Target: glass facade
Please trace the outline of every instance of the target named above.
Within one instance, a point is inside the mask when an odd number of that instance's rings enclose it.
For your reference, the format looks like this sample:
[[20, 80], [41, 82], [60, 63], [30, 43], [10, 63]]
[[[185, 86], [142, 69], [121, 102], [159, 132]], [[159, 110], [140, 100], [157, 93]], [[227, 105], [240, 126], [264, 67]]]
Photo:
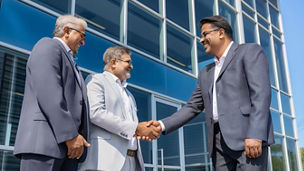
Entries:
[[[131, 48], [134, 68], [131, 72], [132, 76], [129, 80], [129, 89], [135, 97], [138, 108], [138, 116], [140, 121], [161, 119], [177, 111], [187, 101], [195, 87], [198, 72], [213, 61], [213, 56], [206, 54], [203, 46], [199, 43], [200, 35], [200, 29], [197, 23], [204, 17], [215, 15], [224, 16], [231, 24], [233, 31], [233, 40], [238, 43], [257, 43], [262, 46], [268, 59], [272, 89], [271, 114], [274, 126], [275, 136], [275, 144], [269, 148], [271, 165], [268, 170], [279, 171], [292, 171], [301, 169], [299, 157], [297, 130], [294, 125], [296, 117], [293, 108], [285, 49], [284, 35], [282, 30], [279, 5], [277, 0], [187, 0], [180, 1], [166, 0], [94, 0], [86, 1], [80, 0], [55, 1], [40, 0], [20, 1], [0, 0], [0, 98], [0, 170], [15, 171], [19, 170], [19, 159], [12, 155], [24, 91], [25, 69], [28, 56], [34, 44], [41, 38], [45, 36], [51, 37], [56, 19], [59, 15], [70, 14], [84, 18], [88, 23], [88, 27], [85, 46], [80, 48], [77, 62], [83, 72], [84, 77], [93, 72], [102, 72], [102, 55], [106, 48], [115, 45], [123, 45]], [[205, 114], [202, 113], [177, 131], [151, 142], [141, 142], [146, 170], [185, 170], [189, 171], [204, 170], [212, 170], [212, 162], [208, 156]]]

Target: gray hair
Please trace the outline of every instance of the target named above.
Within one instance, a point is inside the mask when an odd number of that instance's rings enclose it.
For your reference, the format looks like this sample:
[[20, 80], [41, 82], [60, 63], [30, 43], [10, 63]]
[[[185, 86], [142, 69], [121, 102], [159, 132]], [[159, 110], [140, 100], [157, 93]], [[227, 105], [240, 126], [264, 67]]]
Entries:
[[112, 59], [121, 59], [122, 57], [122, 55], [126, 54], [130, 55], [131, 52], [130, 49], [127, 48], [122, 46], [115, 46], [108, 48], [103, 55], [103, 63], [104, 69], [105, 71], [108, 67], [108, 65]]
[[57, 18], [55, 28], [54, 30], [53, 35], [55, 37], [63, 37], [64, 33], [64, 28], [67, 26], [73, 28], [81, 26], [85, 29], [86, 29], [87, 25], [86, 21], [80, 18], [72, 16], [73, 15], [64, 15]]

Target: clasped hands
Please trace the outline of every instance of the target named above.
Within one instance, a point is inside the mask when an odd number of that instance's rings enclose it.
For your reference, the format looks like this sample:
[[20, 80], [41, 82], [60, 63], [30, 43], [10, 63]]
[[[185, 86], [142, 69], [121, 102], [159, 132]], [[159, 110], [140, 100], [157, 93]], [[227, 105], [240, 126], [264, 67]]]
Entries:
[[159, 137], [162, 130], [160, 123], [157, 121], [156, 121], [150, 120], [152, 121], [144, 122], [140, 122], [137, 127], [134, 137], [136, 137], [140, 140], [144, 140], [151, 141]]
[[89, 147], [90, 145], [85, 139], [82, 135], [78, 134], [77, 136], [72, 139], [65, 141], [68, 150], [67, 154], [68, 158], [72, 159], [77, 158], [75, 159], [79, 159], [83, 153], [84, 149], [84, 146]]

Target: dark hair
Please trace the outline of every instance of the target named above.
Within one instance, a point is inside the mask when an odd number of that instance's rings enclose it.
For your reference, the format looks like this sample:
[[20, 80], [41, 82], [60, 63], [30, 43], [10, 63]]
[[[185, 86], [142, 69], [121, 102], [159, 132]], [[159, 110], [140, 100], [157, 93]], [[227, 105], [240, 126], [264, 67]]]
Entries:
[[221, 28], [223, 28], [224, 29], [226, 34], [229, 38], [233, 39], [233, 34], [232, 29], [230, 25], [226, 19], [224, 17], [220, 16], [210, 16], [212, 17], [207, 17], [202, 19], [201, 21], [200, 19], [199, 26], [200, 30], [204, 24], [209, 23], [216, 27]]

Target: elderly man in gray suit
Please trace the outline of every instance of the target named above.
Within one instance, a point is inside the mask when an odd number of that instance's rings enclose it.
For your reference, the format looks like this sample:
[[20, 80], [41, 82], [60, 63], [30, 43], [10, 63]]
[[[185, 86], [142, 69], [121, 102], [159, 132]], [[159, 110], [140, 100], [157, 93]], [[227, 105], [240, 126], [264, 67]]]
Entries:
[[58, 17], [56, 23], [54, 33], [54, 38], [42, 38], [34, 47], [27, 63], [26, 72], [26, 76], [25, 91], [15, 145], [14, 153], [17, 157], [21, 157], [21, 162], [20, 171], [76, 171], [78, 167], [78, 162], [83, 161], [86, 157], [86, 149], [89, 145], [86, 140], [88, 132], [88, 107], [86, 89], [82, 76], [75, 63], [73, 54], [78, 53], [78, 48], [82, 45], [84, 45], [85, 31], [87, 25], [85, 21], [70, 15]]
[[115, 46], [107, 49], [103, 56], [104, 72], [100, 74], [89, 75], [86, 80], [90, 110], [90, 133], [89, 138], [91, 145], [85, 162], [81, 165], [80, 170], [94, 170], [117, 171], [141, 171], [145, 170], [139, 142], [135, 136], [146, 136], [150, 139], [158, 138], [161, 127], [146, 127], [147, 123], [143, 122], [138, 123], [137, 113], [137, 109], [134, 97], [127, 89], [127, 85], [126, 81], [130, 76], [130, 72], [133, 68], [132, 61], [130, 55], [130, 50], [124, 47], [119, 46]]
[[270, 84], [267, 58], [259, 45], [251, 43], [249, 44], [237, 44], [232, 41], [232, 29], [228, 22], [221, 16], [213, 16], [205, 18], [200, 21], [201, 35], [200, 41], [205, 48], [206, 53], [214, 55], [214, 63], [209, 64], [199, 73], [196, 87], [192, 95], [186, 105], [180, 110], [174, 114], [159, 121], [150, 121], [150, 124], [157, 126], [161, 125], [164, 134], [168, 134], [182, 126], [199, 114], [205, 109], [208, 138], [208, 148], [209, 154], [212, 159], [215, 171], [230, 170], [228, 171], [237, 170], [250, 171], [267, 170], [268, 146], [274, 143], [272, 120], [269, 110], [271, 99], [271, 88]]

